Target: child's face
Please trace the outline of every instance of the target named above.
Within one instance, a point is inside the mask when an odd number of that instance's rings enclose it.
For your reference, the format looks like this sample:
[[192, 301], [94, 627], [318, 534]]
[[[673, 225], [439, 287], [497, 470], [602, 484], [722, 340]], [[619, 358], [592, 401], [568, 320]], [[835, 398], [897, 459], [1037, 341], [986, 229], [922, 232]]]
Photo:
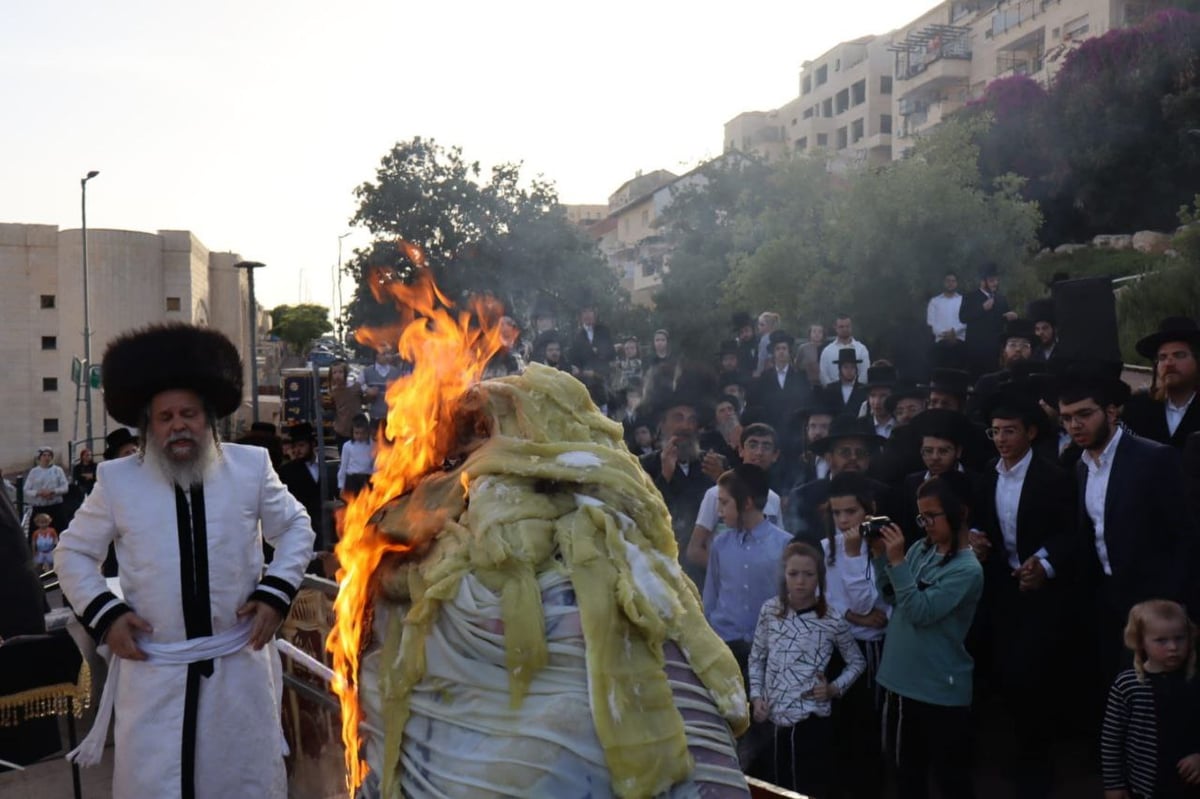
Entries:
[[830, 497], [829, 506], [831, 515], [836, 529], [845, 534], [858, 534], [859, 527], [865, 520], [867, 515], [865, 510], [856, 497], [852, 496]]
[[354, 441], [363, 442], [368, 441], [367, 429], [363, 427], [352, 427], [352, 437]]
[[653, 437], [648, 427], [638, 427], [635, 432], [635, 440], [638, 446], [643, 447], [651, 446], [653, 442]]
[[789, 604], [794, 608], [801, 609], [812, 605], [816, 602], [818, 587], [818, 566], [811, 557], [804, 555], [793, 555], [785, 562], [785, 577]]
[[39, 515], [35, 520], [35, 523], [38, 528], [45, 528], [49, 526], [51, 521], [49, 517]]
[[735, 530], [739, 528], [738, 509], [734, 500], [725, 488], [718, 487], [717, 505], [718, 515], [722, 522], [728, 527]]
[[1182, 620], [1168, 620], [1149, 618], [1146, 623], [1143, 633], [1143, 646], [1145, 651], [1147, 670], [1154, 672], [1165, 672], [1174, 671], [1186, 664], [1188, 656], [1188, 633], [1186, 625]]
[[633, 359], [637, 357], [638, 353], [638, 343], [634, 341], [627, 341], [623, 344], [625, 357], [628, 359]]

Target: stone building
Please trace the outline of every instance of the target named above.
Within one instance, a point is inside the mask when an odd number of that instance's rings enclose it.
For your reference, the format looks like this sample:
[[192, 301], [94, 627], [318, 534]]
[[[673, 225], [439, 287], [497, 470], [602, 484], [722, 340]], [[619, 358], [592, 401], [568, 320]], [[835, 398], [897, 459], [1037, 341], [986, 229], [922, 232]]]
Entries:
[[[0, 361], [7, 367], [0, 388], [0, 465], [6, 473], [23, 471], [32, 465], [35, 448], [44, 445], [53, 447], [58, 461], [67, 467], [69, 454], [82, 446], [87, 425], [83, 393], [72, 381], [72, 361], [84, 355], [82, 240], [80, 229], [61, 230], [53, 225], [0, 223], [0, 313], [4, 334], [0, 339]], [[190, 231], [145, 232], [89, 228], [88, 243], [91, 346], [92, 362], [99, 365], [108, 342], [125, 330], [157, 322], [181, 321], [210, 326], [230, 336], [246, 362], [246, 400], [238, 415], [243, 425], [249, 417], [248, 292], [245, 271], [233, 268], [241, 258], [238, 254], [210, 252]], [[103, 449], [103, 435], [117, 424], [105, 415], [101, 390], [95, 389], [92, 396], [93, 452]], [[260, 308], [257, 320], [261, 335], [270, 324]]]

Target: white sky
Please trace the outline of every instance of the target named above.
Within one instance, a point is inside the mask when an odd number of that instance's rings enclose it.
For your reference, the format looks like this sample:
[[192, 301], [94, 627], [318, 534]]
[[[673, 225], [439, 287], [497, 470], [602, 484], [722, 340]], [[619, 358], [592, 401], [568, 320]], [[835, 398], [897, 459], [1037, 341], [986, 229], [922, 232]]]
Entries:
[[[799, 66], [841, 41], [897, 28], [935, 5], [935, 0], [858, 0], [852, 4], [750, 0], [720, 5], [669, 0], [621, 0], [588, 4], [536, 0], [431, 2], [211, 0], [183, 4], [158, 0], [8, 2], [0, 12], [0, 109], [0, 221], [79, 227], [79, 179], [91, 168], [102, 174], [88, 184], [88, 226], [137, 230], [190, 229], [213, 251], [231, 250], [269, 265], [255, 275], [262, 305], [308, 301], [330, 304], [338, 240], [355, 208], [352, 189], [369, 178], [392, 144], [419, 135], [462, 146], [468, 159], [484, 162], [523, 161], [526, 178], [539, 173], [555, 182], [565, 203], [601, 203], [638, 169], [683, 171], [721, 152], [723, 124], [741, 111], [772, 109], [797, 96]], [[346, 239], [345, 253], [369, 239], [359, 230]]]

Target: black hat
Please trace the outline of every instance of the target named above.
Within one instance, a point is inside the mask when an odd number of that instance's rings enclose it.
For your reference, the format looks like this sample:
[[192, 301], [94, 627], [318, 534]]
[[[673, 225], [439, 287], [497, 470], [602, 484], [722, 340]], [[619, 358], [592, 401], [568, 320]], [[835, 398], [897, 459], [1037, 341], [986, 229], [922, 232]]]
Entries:
[[826, 398], [822, 392], [816, 392], [800, 407], [793, 411], [791, 421], [795, 424], [807, 424], [807, 420], [814, 415], [826, 415], [832, 417], [838, 417], [838, 411]]
[[1016, 338], [1022, 338], [1028, 340], [1032, 346], [1037, 345], [1038, 339], [1034, 330], [1034, 324], [1032, 320], [1018, 318], [1005, 321], [1004, 329], [999, 338], [999, 342], [1000, 346], [1004, 346], [1009, 339]]
[[911, 428], [917, 436], [932, 436], [949, 440], [961, 446], [966, 442], [970, 432], [970, 421], [963, 413], [946, 409], [928, 409], [915, 416], [911, 423]]
[[137, 438], [127, 427], [118, 427], [108, 434], [105, 438], [105, 448], [103, 452], [103, 456], [105, 460], [111, 460], [116, 458], [120, 449], [130, 443], [137, 444]]
[[981, 279], [984, 279], [998, 276], [999, 272], [997, 264], [993, 262], [987, 262], [982, 264], [980, 270], [980, 275]]
[[895, 386], [885, 401], [885, 406], [889, 413], [894, 413], [899, 402], [905, 399], [917, 399], [923, 401], [927, 401], [928, 397], [928, 390], [924, 387], [912, 384], [902, 384]]
[[840, 415], [833, 419], [828, 436], [813, 443], [811, 449], [814, 453], [822, 455], [829, 451], [834, 443], [840, 440], [852, 438], [860, 438], [867, 442], [869, 448], [878, 449], [887, 440], [864, 428], [860, 420], [855, 417], [847, 415]]
[[1082, 390], [1095, 393], [1102, 404], [1125, 405], [1131, 396], [1131, 389], [1121, 378], [1124, 366], [1118, 361], [1086, 360], [1075, 360], [1064, 365], [1058, 381], [1060, 395], [1068, 395]]
[[968, 393], [970, 377], [967, 372], [956, 369], [936, 368], [932, 370], [929, 390], [958, 396], [965, 399]]
[[739, 331], [744, 327], [749, 327], [754, 328], [754, 322], [749, 314], [744, 311], [739, 311], [732, 314], [731, 321], [731, 328], [735, 331]]
[[1158, 331], [1139, 340], [1136, 345], [1137, 352], [1148, 359], [1156, 360], [1159, 347], [1164, 343], [1175, 341], [1187, 342], [1195, 350], [1200, 350], [1200, 329], [1193, 318], [1181, 316], [1174, 316], [1162, 320], [1159, 325]]
[[770, 333], [768, 339], [770, 348], [774, 348], [778, 343], [787, 343], [790, 349], [793, 346], [794, 340], [790, 334], [782, 330], [775, 330]]
[[722, 356], [729, 354], [735, 355], [739, 354], [739, 348], [737, 342], [729, 340], [723, 340], [720, 344], [719, 355]]
[[648, 382], [649, 388], [638, 411], [638, 416], [650, 419], [660, 419], [671, 407], [688, 406], [695, 409], [703, 422], [712, 416], [717, 388], [710, 373], [697, 369], [686, 369], [667, 364], [652, 373]]
[[250, 428], [250, 432], [264, 434], [273, 435], [277, 434], [276, 426], [270, 422], [256, 421], [251, 424]]
[[835, 363], [839, 366], [846, 363], [860, 364], [863, 362], [858, 357], [857, 351], [851, 347], [838, 349], [838, 356]]
[[287, 429], [287, 433], [290, 441], [294, 442], [303, 441], [311, 441], [315, 439], [315, 430], [312, 424], [308, 422], [302, 421], [290, 425]]
[[1037, 426], [1040, 432], [1049, 430], [1049, 419], [1038, 403], [1039, 395], [1030, 391], [1032, 384], [1014, 381], [1005, 384], [986, 399], [982, 406], [982, 418], [988, 426], [997, 415], [1001, 418], [1019, 418], [1028, 426]]
[[867, 389], [883, 387], [891, 388], [894, 387], [897, 381], [897, 373], [895, 367], [889, 365], [869, 366], [867, 373]]
[[1055, 303], [1053, 299], [1049, 298], [1044, 298], [1031, 301], [1027, 307], [1027, 316], [1030, 322], [1035, 324], [1039, 322], [1046, 322], [1053, 326], [1056, 324], [1055, 319]]
[[243, 367], [237, 349], [227, 337], [214, 329], [179, 323], [150, 326], [122, 334], [110, 343], [103, 357], [102, 368], [104, 402], [110, 416], [123, 425], [137, 427], [140, 423], [142, 414], [154, 396], [166, 390], [185, 389], [197, 392], [212, 408], [219, 419], [236, 411], [242, 401]]

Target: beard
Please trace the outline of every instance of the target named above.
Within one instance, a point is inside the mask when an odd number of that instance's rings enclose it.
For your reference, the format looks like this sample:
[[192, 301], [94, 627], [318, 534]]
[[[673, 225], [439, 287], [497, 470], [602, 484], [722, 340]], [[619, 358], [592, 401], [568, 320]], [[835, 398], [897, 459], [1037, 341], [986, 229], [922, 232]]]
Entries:
[[[153, 433], [143, 432], [143, 439], [146, 443], [143, 455], [144, 461], [152, 466], [169, 482], [185, 489], [202, 483], [205, 475], [218, 457], [218, 451], [214, 440], [206, 428], [206, 434], [194, 439], [189, 433], [174, 434], [164, 441], [157, 438]], [[185, 458], [180, 459], [172, 456], [169, 452], [171, 444], [180, 441], [191, 441], [194, 445], [192, 452]]]

